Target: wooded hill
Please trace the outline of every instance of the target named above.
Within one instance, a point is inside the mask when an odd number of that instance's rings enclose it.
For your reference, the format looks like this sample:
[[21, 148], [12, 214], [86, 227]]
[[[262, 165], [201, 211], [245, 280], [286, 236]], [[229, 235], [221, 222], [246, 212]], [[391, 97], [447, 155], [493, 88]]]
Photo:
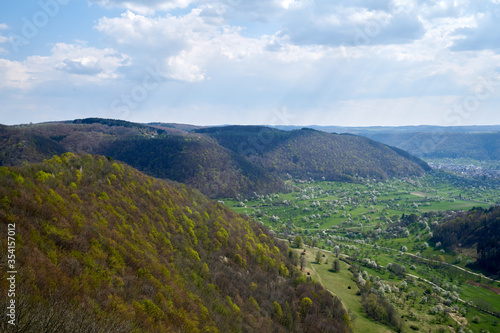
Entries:
[[78, 120], [74, 123], [60, 123], [5, 127], [0, 128], [0, 165], [9, 166], [20, 165], [24, 163], [39, 162], [65, 152], [100, 154], [120, 160], [152, 176], [174, 180], [196, 187], [209, 197], [235, 197], [239, 194], [247, 196], [255, 192], [259, 194], [284, 191], [284, 183], [280, 178], [247, 161], [241, 156], [226, 149], [209, 137], [197, 134], [191, 134], [181, 130], [164, 127], [155, 127], [132, 123], [122, 127], [123, 121], [116, 122], [112, 120], [91, 118], [86, 120]]
[[259, 126], [227, 126], [200, 129], [195, 131], [211, 136], [223, 146], [246, 157], [251, 162], [284, 178], [289, 175], [295, 178], [325, 180], [355, 181], [359, 177], [369, 177], [379, 179], [385, 179], [389, 177], [421, 175], [426, 170], [430, 170], [429, 166], [424, 162], [399, 149], [393, 149], [380, 143], [360, 136], [332, 134], [309, 129], [285, 131]]
[[[68, 153], [42, 163], [16, 167], [0, 167], [0, 233], [7, 236], [8, 224], [15, 225], [16, 315], [15, 331], [5, 320], [0, 321], [1, 332], [286, 332], [350, 332], [349, 318], [340, 301], [317, 284], [309, 281], [292, 265], [286, 245], [272, 237], [264, 227], [208, 199], [198, 191], [186, 186], [149, 177], [126, 165], [98, 156], [78, 156]], [[3, 258], [0, 276], [1, 290], [8, 290], [7, 271], [7, 260]], [[1, 237], [1, 254], [7, 254], [7, 237]], [[2, 309], [6, 309], [9, 300], [4, 295], [0, 300]]]
[[429, 168], [426, 163], [399, 149], [391, 148], [369, 139], [352, 135], [336, 135], [305, 129], [293, 131], [283, 131], [260, 126], [233, 126], [196, 129], [196, 132], [186, 132], [179, 128], [194, 129], [194, 127], [156, 123], [147, 125], [107, 119], [91, 118], [68, 122], [18, 126], [0, 127], [0, 165], [9, 166], [42, 161], [64, 152], [100, 154], [122, 161], [152, 176], [170, 179], [194, 186], [210, 197], [222, 197], [251, 196], [255, 192], [261, 194], [286, 191], [283, 180], [291, 177], [303, 179], [356, 181], [360, 176], [381, 179], [396, 176], [411, 176], [420, 175]]
[[477, 257], [477, 265], [482, 269], [484, 269], [497, 277], [500, 277], [500, 205], [489, 209], [475, 208], [469, 211], [459, 212], [445, 220], [445, 222], [437, 226], [434, 232], [433, 241], [440, 242], [444, 248], [458, 252], [465, 251], [468, 253], [474, 253]]

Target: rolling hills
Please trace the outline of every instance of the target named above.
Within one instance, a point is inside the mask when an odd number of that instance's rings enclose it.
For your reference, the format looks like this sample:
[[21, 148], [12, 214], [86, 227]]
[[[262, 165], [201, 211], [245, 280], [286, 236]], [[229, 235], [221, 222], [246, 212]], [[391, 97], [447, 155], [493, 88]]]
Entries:
[[285, 189], [282, 180], [234, 153], [224, 148], [208, 137], [190, 133], [169, 127], [145, 125], [114, 120], [90, 118], [69, 123], [55, 123], [24, 126], [4, 127], [0, 128], [0, 165], [9, 166], [20, 165], [24, 163], [39, 162], [65, 152], [100, 154], [118, 159], [152, 176], [171, 179], [194, 186], [210, 197], [234, 197], [238, 195], [250, 195], [255, 192], [261, 194]]
[[[7, 235], [7, 230], [13, 230], [15, 260], [7, 270], [7, 260], [2, 260], [1, 281], [2, 290], [10, 289], [6, 271], [15, 270], [16, 331], [37, 332], [221, 332], [350, 332], [349, 318], [340, 301], [317, 284], [309, 281], [296, 269], [289, 258], [287, 246], [273, 238], [264, 227], [208, 199], [198, 191], [180, 184], [155, 179], [121, 163], [99, 156], [66, 154], [41, 163], [15, 167], [0, 167], [0, 226], [2, 235]], [[1, 332], [11, 332], [13, 327], [3, 319]], [[7, 253], [7, 236], [1, 240], [1, 253]], [[6, 308], [10, 300], [2, 296], [0, 303]]]
[[110, 119], [89, 118], [66, 122], [4, 127], [0, 127], [0, 165], [9, 166], [42, 161], [65, 152], [97, 154], [108, 156], [126, 163], [152, 176], [174, 180], [193, 186], [212, 198], [223, 197], [251, 196], [255, 193], [264, 194], [286, 190], [284, 182], [288, 178], [356, 181], [361, 177], [369, 177], [382, 180], [389, 177], [422, 175], [429, 168], [426, 163], [399, 149], [388, 147], [372, 140], [357, 136], [330, 134], [308, 129], [286, 131], [260, 126], [234, 126], [206, 128], [185, 125], [156, 123], [148, 125]]
[[[496, 125], [489, 126], [452, 126], [448, 127], [440, 126], [411, 126], [389, 127], [347, 127], [325, 126], [311, 126], [315, 129], [331, 133], [349, 133], [364, 136], [391, 146], [397, 147], [406, 151], [413, 155], [422, 158], [468, 158], [483, 161], [500, 160], [500, 126]], [[300, 128], [295, 126], [280, 126], [278, 128], [289, 131]]]

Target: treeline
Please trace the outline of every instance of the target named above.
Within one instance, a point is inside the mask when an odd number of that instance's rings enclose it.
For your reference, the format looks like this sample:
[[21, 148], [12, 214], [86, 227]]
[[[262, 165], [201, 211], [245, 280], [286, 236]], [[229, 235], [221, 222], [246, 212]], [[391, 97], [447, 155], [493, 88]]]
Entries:
[[[306, 280], [289, 259], [287, 245], [273, 238], [264, 227], [208, 199], [198, 191], [188, 187], [152, 178], [125, 165], [104, 157], [78, 156], [69, 153], [38, 164], [0, 169], [0, 232], [5, 235], [9, 224], [16, 224], [16, 300], [18, 307], [15, 327], [8, 325], [6, 319], [0, 322], [2, 332], [18, 331], [22, 328], [24, 332], [149, 332], [350, 332], [349, 317], [341, 304], [319, 285]], [[0, 279], [1, 290], [8, 290], [6, 261], [2, 260]], [[7, 242], [5, 237], [1, 242], [1, 253], [7, 253]], [[0, 302], [3, 308], [9, 300], [4, 297]]]
[[151, 132], [156, 132], [157, 134], [161, 134], [165, 133], [165, 130], [150, 126], [142, 124], [121, 120], [116, 119], [94, 118], [87, 118], [83, 119], [77, 119], [73, 121], [73, 124], [100, 124], [112, 127], [117, 126], [136, 129], [145, 130]]
[[478, 257], [477, 264], [481, 269], [484, 269], [493, 274], [500, 277], [500, 206], [487, 209], [479, 208], [474, 208], [469, 211], [458, 213], [452, 217], [447, 219], [435, 228], [432, 241], [435, 242], [441, 242], [442, 246], [448, 249], [454, 250], [461, 248], [475, 249]]

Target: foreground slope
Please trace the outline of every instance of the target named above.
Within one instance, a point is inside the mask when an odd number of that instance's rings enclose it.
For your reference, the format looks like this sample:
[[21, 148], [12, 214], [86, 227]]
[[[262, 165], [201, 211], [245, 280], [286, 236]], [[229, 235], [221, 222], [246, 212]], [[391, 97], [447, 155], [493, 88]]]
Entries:
[[293, 177], [333, 180], [352, 181], [359, 177], [371, 177], [379, 179], [384, 179], [395, 176], [410, 176], [421, 175], [429, 168], [427, 164], [398, 149], [392, 149], [382, 144], [366, 138], [352, 135], [340, 135], [327, 133], [309, 129], [286, 131], [259, 126], [228, 126], [224, 127], [205, 128], [197, 130], [198, 133], [203, 133], [214, 138], [223, 146], [245, 156], [250, 161], [270, 171], [275, 172], [282, 177], [289, 175]]
[[[147, 176], [128, 166], [100, 157], [66, 154], [40, 164], [0, 169], [0, 226], [2, 235], [6, 235], [8, 226], [14, 224], [16, 236], [16, 330], [26, 332], [281, 332], [287, 331], [308, 332], [349, 332], [349, 319], [340, 302], [319, 286], [306, 281], [289, 260], [286, 245], [274, 239], [265, 228], [209, 200], [197, 191], [181, 185], [168, 183]], [[2, 290], [8, 290], [6, 259], [3, 259], [0, 282]], [[2, 332], [14, 331], [3, 319], [0, 323]], [[1, 242], [1, 254], [7, 253], [7, 240], [5, 236]], [[0, 302], [5, 309], [9, 300], [2, 296]]]

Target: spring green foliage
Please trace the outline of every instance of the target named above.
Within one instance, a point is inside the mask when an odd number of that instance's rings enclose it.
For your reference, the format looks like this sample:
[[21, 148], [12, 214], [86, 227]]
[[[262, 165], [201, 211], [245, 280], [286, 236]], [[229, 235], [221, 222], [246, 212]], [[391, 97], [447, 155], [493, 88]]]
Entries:
[[303, 246], [303, 240], [301, 236], [300, 235], [296, 235], [293, 242], [293, 246], [297, 248], [302, 248]]
[[[188, 332], [291, 331], [317, 332], [329, 327], [339, 332], [350, 332], [343, 319], [347, 314], [341, 306], [335, 306], [331, 295], [319, 285], [304, 280], [289, 258], [286, 245], [272, 237], [264, 227], [208, 199], [199, 192], [188, 187], [154, 179], [120, 163], [115, 163], [103, 157], [77, 156], [69, 153], [38, 164], [0, 169], [0, 232], [5, 235], [8, 223], [16, 223], [16, 250], [17, 286], [18, 312], [27, 314], [19, 319], [18, 326], [34, 332], [78, 332], [80, 324], [90, 332], [159, 332], [182, 331]], [[8, 290], [5, 268], [0, 274], [0, 289]], [[305, 298], [313, 300], [304, 311], [300, 301]], [[4, 319], [0, 325], [1, 332], [11, 332]], [[1, 252], [7, 254], [7, 243], [2, 239]], [[5, 309], [7, 300], [4, 296], [0, 303]], [[75, 170], [82, 170], [80, 181]]]
[[341, 267], [340, 263], [338, 259], [335, 259], [332, 264], [332, 271], [335, 272], [340, 272], [341, 268]]
[[322, 256], [321, 251], [317, 251], [316, 254], [316, 255], [315, 259], [316, 263], [321, 264], [322, 258]]
[[[301, 255], [302, 250], [294, 250], [290, 256], [299, 267], [306, 267], [304, 274], [310, 273], [313, 279], [320, 282], [334, 294], [340, 296], [345, 305], [358, 317], [353, 323], [355, 331], [387, 332], [389, 326], [392, 330], [401, 329], [406, 333], [412, 327], [419, 327], [421, 331], [449, 331], [449, 326], [477, 333], [483, 329], [493, 332], [497, 330], [497, 317], [500, 312], [500, 299], [496, 293], [500, 284], [490, 279], [498, 279], [498, 273], [483, 271], [489, 278], [477, 274], [482, 255], [486, 255], [493, 264], [496, 253], [497, 222], [498, 208], [475, 208], [469, 211], [452, 211], [481, 205], [500, 204], [499, 198], [500, 188], [493, 182], [454, 176], [440, 171], [423, 177], [408, 179], [394, 179], [384, 182], [366, 179], [360, 184], [332, 182], [310, 182], [288, 181], [294, 192], [259, 196], [245, 202], [246, 208], [241, 208], [228, 199], [224, 203], [236, 211], [245, 212], [276, 232], [282, 238], [287, 238], [293, 248], [295, 238], [301, 237], [306, 245], [307, 255]], [[327, 257], [329, 265], [317, 265], [315, 256], [319, 248]], [[362, 298], [352, 279], [367, 286]], [[356, 276], [346, 269], [346, 262], [358, 268]], [[335, 274], [334, 260], [339, 260], [341, 271]], [[476, 324], [471, 321], [474, 315], [480, 316], [480, 322]], [[385, 323], [376, 325], [374, 320]]]

